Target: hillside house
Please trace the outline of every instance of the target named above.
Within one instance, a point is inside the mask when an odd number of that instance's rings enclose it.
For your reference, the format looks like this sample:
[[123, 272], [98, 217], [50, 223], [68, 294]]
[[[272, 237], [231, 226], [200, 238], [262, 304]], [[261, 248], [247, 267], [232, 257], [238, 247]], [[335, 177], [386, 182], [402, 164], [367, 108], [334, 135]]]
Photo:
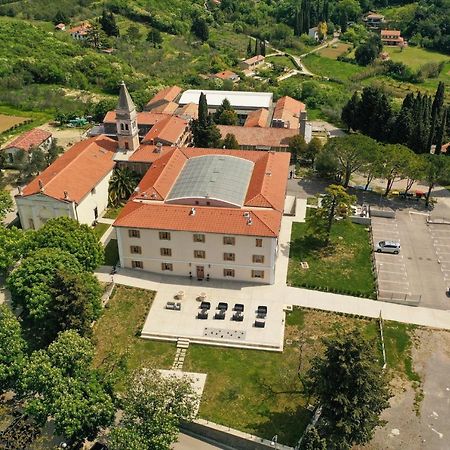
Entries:
[[369, 12], [363, 19], [364, 22], [367, 27], [371, 29], [378, 29], [382, 28], [385, 24], [386, 23], [384, 15], [373, 12]]
[[231, 81], [234, 83], [236, 83], [240, 81], [240, 76], [235, 73], [229, 70], [225, 70], [225, 71], [220, 72], [213, 75], [212, 78], [221, 79], [219, 80], [226, 81]]
[[240, 66], [243, 70], [247, 70], [252, 71], [264, 64], [265, 60], [265, 57], [261, 55], [257, 55], [240, 62]]
[[404, 45], [404, 40], [402, 36], [401, 38], [401, 32], [398, 30], [381, 30], [381, 34], [380, 35], [382, 44], [388, 46], [400, 46]]
[[68, 30], [68, 32], [71, 36], [73, 39], [81, 41], [86, 39], [88, 35], [91, 28], [91, 25], [88, 23], [84, 23], [77, 26], [73, 27]]

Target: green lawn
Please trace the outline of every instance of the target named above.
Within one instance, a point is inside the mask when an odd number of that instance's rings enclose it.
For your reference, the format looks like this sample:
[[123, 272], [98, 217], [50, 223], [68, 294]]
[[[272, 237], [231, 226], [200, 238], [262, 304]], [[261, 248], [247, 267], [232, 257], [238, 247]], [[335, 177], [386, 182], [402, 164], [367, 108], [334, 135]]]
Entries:
[[443, 61], [449, 61], [450, 57], [444, 54], [432, 51], [427, 50], [419, 47], [410, 47], [404, 48], [402, 52], [401, 49], [397, 47], [389, 47], [385, 46], [384, 50], [388, 52], [392, 60], [397, 62], [401, 62], [410, 67], [414, 69], [418, 69], [421, 66], [427, 63], [434, 62], [439, 63]]
[[285, 56], [273, 56], [266, 59], [266, 61], [270, 63], [280, 65], [285, 67], [289, 69], [294, 69], [296, 68], [292, 61], [289, 57]]
[[322, 57], [315, 54], [310, 54], [302, 60], [304, 64], [309, 70], [315, 74], [326, 77], [343, 81], [348, 81], [350, 77], [366, 69], [357, 65], [345, 62], [334, 60], [327, 57]]
[[323, 57], [324, 57], [336, 60], [338, 57], [346, 53], [347, 51], [351, 46], [350, 44], [342, 42], [338, 42], [325, 48], [317, 52], [317, 54]]
[[[301, 286], [310, 288], [335, 292], [350, 293], [354, 295], [372, 297], [375, 291], [374, 277], [372, 272], [371, 251], [368, 231], [361, 225], [354, 224], [346, 220], [334, 223], [331, 234], [331, 244], [324, 248], [312, 238], [307, 236], [307, 227], [305, 223], [294, 223], [292, 229], [290, 257], [288, 275], [288, 284], [295, 286]], [[309, 269], [302, 269], [300, 263], [305, 260], [309, 265]]]
[[101, 223], [97, 223], [94, 227], [94, 232], [98, 238], [99, 239], [100, 239], [110, 226], [109, 224]]
[[138, 337], [154, 297], [154, 292], [118, 285], [115, 289], [111, 299], [100, 318], [94, 326], [94, 342], [96, 342], [96, 354], [94, 362], [95, 367], [101, 367], [108, 373], [113, 374], [113, 379], [117, 389], [122, 391], [126, 386], [126, 380], [132, 371], [141, 367], [171, 368], [175, 354], [175, 344], [142, 339]]
[[109, 265], [112, 266], [116, 265], [119, 259], [118, 245], [116, 239], [111, 239], [108, 243], [105, 248], [105, 265]]
[[[221, 348], [213, 346], [190, 345], [183, 370], [208, 374], [200, 410], [200, 417], [269, 439], [278, 433], [280, 443], [295, 445], [310, 419], [310, 413], [306, 408], [306, 399], [302, 393], [298, 373], [304, 374], [308, 369], [312, 358], [323, 351], [322, 338], [332, 336], [338, 329], [349, 330], [358, 327], [366, 337], [375, 339], [375, 353], [382, 364], [379, 340], [378, 323], [374, 320], [353, 318], [326, 312], [296, 308], [287, 314], [285, 334], [286, 342], [283, 353]], [[118, 285], [101, 317], [94, 326], [94, 340], [96, 347], [95, 366], [100, 367], [110, 376], [115, 387], [119, 392], [126, 389], [126, 380], [133, 370], [143, 367], [170, 368], [175, 356], [175, 344], [142, 339], [138, 337], [154, 297], [154, 292]], [[405, 366], [402, 362], [410, 353], [409, 327], [387, 321], [384, 327], [388, 361], [388, 366], [404, 377]]]

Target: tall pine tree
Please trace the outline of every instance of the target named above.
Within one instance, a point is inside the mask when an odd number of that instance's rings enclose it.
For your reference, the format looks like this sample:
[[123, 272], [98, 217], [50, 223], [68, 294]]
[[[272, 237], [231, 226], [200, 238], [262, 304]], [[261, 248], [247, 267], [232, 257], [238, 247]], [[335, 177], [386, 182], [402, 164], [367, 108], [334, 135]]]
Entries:
[[430, 151], [435, 138], [435, 134], [441, 118], [445, 95], [445, 86], [443, 82], [439, 82], [439, 84], [433, 101], [431, 113], [431, 123], [427, 147]]

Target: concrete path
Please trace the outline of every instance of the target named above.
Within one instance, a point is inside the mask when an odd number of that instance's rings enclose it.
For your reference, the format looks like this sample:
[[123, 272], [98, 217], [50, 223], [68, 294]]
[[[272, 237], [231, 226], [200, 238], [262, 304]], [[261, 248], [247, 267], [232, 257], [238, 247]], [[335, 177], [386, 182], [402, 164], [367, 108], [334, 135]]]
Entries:
[[[339, 312], [373, 318], [379, 317], [380, 311], [384, 320], [389, 320], [435, 328], [450, 330], [450, 311], [400, 305], [355, 297], [285, 286], [278, 279], [276, 284], [258, 286], [228, 281], [220, 281], [210, 280], [208, 284], [208, 291], [212, 291], [216, 288], [221, 289], [240, 290], [242, 295], [278, 298], [281, 306], [288, 304], [334, 312]], [[156, 291], [160, 289], [161, 284], [170, 284], [173, 291], [184, 290], [193, 283], [198, 283], [181, 277], [154, 274], [119, 268], [114, 278], [115, 283]], [[111, 282], [110, 267], [104, 267], [95, 273], [102, 282]]]

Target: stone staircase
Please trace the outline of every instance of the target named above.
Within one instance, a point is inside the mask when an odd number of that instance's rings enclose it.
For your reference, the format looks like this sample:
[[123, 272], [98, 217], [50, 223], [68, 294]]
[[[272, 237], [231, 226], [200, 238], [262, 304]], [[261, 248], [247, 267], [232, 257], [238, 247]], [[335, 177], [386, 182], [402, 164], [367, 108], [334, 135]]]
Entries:
[[177, 370], [182, 371], [186, 354], [190, 344], [190, 340], [185, 338], [178, 338], [177, 341], [177, 348], [175, 357], [174, 362], [172, 366], [172, 370]]

